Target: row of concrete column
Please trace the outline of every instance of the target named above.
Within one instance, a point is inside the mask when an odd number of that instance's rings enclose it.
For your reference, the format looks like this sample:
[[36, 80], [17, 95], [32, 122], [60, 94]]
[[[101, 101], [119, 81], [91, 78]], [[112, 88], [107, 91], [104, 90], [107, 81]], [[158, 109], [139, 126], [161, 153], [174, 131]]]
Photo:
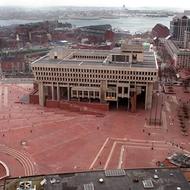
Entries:
[[[147, 83], [146, 87], [145, 104], [145, 110], [147, 110], [151, 108], [152, 104], [153, 87], [153, 84], [151, 83]], [[43, 83], [40, 82], [38, 85], [39, 91], [39, 104], [42, 106], [46, 105], [45, 104], [45, 88], [43, 84]], [[60, 87], [57, 83], [57, 86], [55, 86], [54, 87], [53, 83], [51, 87], [52, 99], [53, 100], [59, 101], [61, 97], [60, 96]], [[70, 88], [69, 86], [65, 87], [67, 88], [67, 99], [70, 100]], [[56, 93], [56, 97], [55, 94], [55, 87], [56, 87], [57, 92]], [[105, 91], [101, 89], [103, 92]], [[102, 96], [101, 99], [103, 98]]]
[[[45, 104], [45, 95], [48, 95], [48, 91], [47, 93], [45, 92], [49, 90], [47, 90], [47, 88], [51, 88], [51, 96], [52, 100], [59, 101], [60, 101], [61, 98], [60, 93], [60, 86], [57, 84], [56, 86], [52, 84], [51, 86], [44, 86], [42, 82], [40, 82], [39, 84], [38, 82], [39, 96], [39, 104], [42, 106], [46, 105]], [[67, 88], [67, 99], [70, 100], [70, 87], [68, 86], [64, 88]], [[55, 91], [55, 87], [56, 89], [56, 94]]]

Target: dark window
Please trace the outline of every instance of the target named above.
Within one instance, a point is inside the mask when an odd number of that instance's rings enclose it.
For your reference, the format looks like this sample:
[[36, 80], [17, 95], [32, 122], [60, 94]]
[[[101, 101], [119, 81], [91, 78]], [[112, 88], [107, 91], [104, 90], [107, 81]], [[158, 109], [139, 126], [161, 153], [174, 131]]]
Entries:
[[124, 87], [124, 94], [128, 94], [128, 87]]
[[99, 92], [96, 91], [95, 94], [96, 98], [97, 97], [99, 96]]
[[89, 93], [90, 97], [93, 97], [93, 91], [90, 91]]
[[122, 87], [118, 87], [118, 93], [121, 94], [122, 92]]
[[124, 61], [129, 62], [129, 56], [125, 56], [125, 57], [126, 60]]
[[132, 61], [136, 62], [137, 60], [137, 54], [133, 54], [132, 57]]
[[88, 91], [84, 91], [84, 96], [88, 96]]

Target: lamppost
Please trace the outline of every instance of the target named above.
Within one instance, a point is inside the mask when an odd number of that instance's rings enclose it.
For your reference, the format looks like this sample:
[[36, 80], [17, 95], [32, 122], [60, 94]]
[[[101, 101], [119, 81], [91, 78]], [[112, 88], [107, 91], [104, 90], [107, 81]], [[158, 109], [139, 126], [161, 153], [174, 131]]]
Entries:
[[159, 121], [161, 127], [162, 124], [162, 115], [163, 105], [164, 107], [163, 102], [163, 93], [162, 96], [161, 104], [160, 115], [160, 123]]
[[158, 103], [159, 93], [156, 93], [156, 104], [155, 117], [155, 126], [157, 123], [156, 121], [157, 115]]

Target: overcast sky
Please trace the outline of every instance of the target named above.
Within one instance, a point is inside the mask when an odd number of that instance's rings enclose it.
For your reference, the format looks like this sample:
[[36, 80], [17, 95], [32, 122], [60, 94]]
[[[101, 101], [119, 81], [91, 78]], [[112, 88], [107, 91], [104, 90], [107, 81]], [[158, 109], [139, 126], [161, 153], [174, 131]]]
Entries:
[[173, 8], [173, 7], [185, 9], [190, 9], [190, 0], [0, 0], [0, 6], [5, 6], [9, 5], [14, 6], [14, 5], [23, 6], [57, 6], [62, 5], [85, 6], [99, 6], [116, 7], [120, 7], [125, 4], [127, 8], [128, 7], [169, 7]]

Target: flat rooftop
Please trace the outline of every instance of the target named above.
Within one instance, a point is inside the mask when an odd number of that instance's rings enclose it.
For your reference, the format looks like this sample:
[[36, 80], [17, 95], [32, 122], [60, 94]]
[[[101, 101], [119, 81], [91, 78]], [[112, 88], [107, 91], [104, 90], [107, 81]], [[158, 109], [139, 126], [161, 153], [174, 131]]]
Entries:
[[74, 173], [60, 174], [41, 176], [22, 178], [15, 178], [6, 180], [5, 187], [6, 190], [12, 190], [19, 187], [20, 182], [27, 182], [31, 181], [33, 186], [31, 189], [36, 185], [36, 189], [53, 190], [51, 189], [58, 190], [63, 190], [61, 189], [70, 190], [96, 190], [94, 189], [103, 190], [144, 190], [149, 189], [156, 190], [160, 189], [169, 190], [189, 190], [190, 187], [188, 183], [182, 173], [179, 169], [165, 169], [158, 168], [154, 169], [130, 169], [132, 170], [118, 169], [97, 171]]
[[[106, 58], [106, 59], [102, 59], [93, 60], [95, 59], [76, 58], [68, 58], [66, 57], [70, 54], [74, 53], [74, 50], [72, 53], [72, 51], [69, 53], [67, 52], [63, 59], [51, 59], [49, 55], [43, 57], [36, 61], [31, 64], [36, 65], [43, 65], [45, 66], [46, 64], [59, 65], [64, 65], [87, 66], [91, 67], [92, 66], [118, 67], [122, 67], [141, 68], [157, 68], [157, 65], [155, 57], [154, 52], [146, 51], [144, 53], [144, 62], [129, 63], [123, 62], [113, 62]], [[81, 54], [86, 53], [88, 52], [90, 56], [91, 55], [104, 56], [108, 57], [115, 53], [113, 52], [115, 51], [103, 51], [103, 53], [101, 54], [97, 54], [97, 50], [93, 51], [86, 50], [88, 51], [86, 52], [83, 51], [85, 50], [81, 50]], [[78, 51], [77, 51], [78, 53], [80, 52]]]

